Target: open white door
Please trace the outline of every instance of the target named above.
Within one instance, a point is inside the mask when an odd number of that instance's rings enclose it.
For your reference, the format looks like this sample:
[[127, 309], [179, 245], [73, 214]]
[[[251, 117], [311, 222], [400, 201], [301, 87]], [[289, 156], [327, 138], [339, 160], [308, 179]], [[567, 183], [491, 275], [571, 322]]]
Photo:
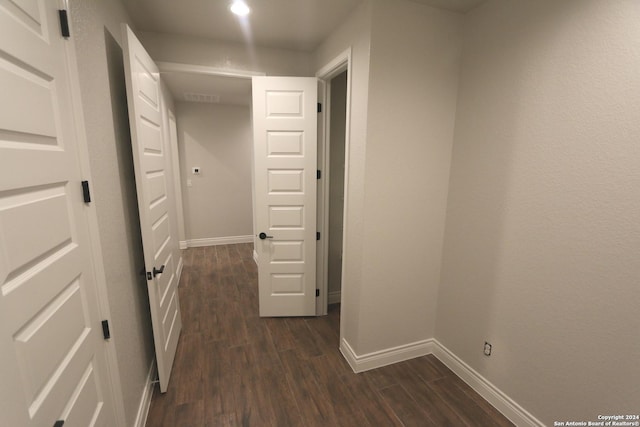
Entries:
[[255, 248], [258, 258], [260, 316], [314, 316], [316, 311], [316, 221], [317, 121], [317, 79], [298, 77], [253, 77], [253, 108], [255, 203], [256, 227], [259, 234]]
[[81, 186], [80, 142], [77, 138], [77, 123], [73, 113], [67, 51], [58, 20], [59, 2], [50, 0], [25, 0], [18, 2], [1, 2], [0, 8], [0, 179], [0, 426], [51, 426], [55, 425], [116, 426], [106, 359], [106, 344], [103, 339], [96, 281], [91, 252], [88, 219]]
[[181, 329], [181, 319], [177, 285], [176, 262], [173, 258], [173, 247], [179, 243], [171, 237], [176, 235], [170, 231], [170, 216], [173, 212], [169, 206], [168, 187], [174, 183], [167, 172], [170, 168], [168, 161], [168, 145], [163, 137], [160, 77], [157, 67], [128, 26], [123, 24], [123, 43], [126, 83], [136, 182], [144, 254], [157, 363], [161, 392], [166, 392]]

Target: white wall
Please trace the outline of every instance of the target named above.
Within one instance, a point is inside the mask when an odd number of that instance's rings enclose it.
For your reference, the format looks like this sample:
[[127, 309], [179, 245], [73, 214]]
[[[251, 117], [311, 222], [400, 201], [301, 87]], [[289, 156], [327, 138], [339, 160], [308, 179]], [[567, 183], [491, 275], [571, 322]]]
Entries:
[[120, 22], [131, 22], [120, 2], [89, 2], [82, 0], [72, 0], [70, 4], [77, 58], [92, 177], [91, 188], [92, 202], [96, 208], [111, 317], [110, 321], [112, 340], [115, 344], [127, 426], [133, 425], [146, 382], [147, 374], [154, 356], [146, 282], [139, 273], [144, 267], [128, 122], [122, 53], [120, 46]]
[[343, 337], [357, 356], [429, 339], [434, 336], [437, 292], [439, 281], [449, 169], [454, 126], [460, 46], [460, 15], [407, 1], [390, 2], [376, 0], [362, 4], [345, 24], [316, 51], [316, 62], [318, 69], [350, 45], [353, 50], [350, 145], [348, 155], [348, 179], [345, 233], [343, 300]]
[[364, 184], [364, 164], [366, 144], [369, 65], [371, 22], [371, 3], [365, 0], [347, 19], [315, 52], [315, 71], [319, 70], [348, 48], [351, 48], [352, 60], [350, 72], [351, 86], [350, 100], [351, 104], [350, 143], [347, 154], [348, 160], [348, 193], [345, 194], [346, 204], [345, 242], [346, 248], [343, 254], [344, 276], [342, 299], [341, 337], [350, 343], [357, 343], [362, 269], [362, 227]]
[[140, 40], [155, 61], [171, 62], [207, 66], [220, 69], [264, 72], [269, 75], [292, 76], [308, 76], [313, 75], [312, 62], [312, 55], [308, 53], [289, 50], [268, 48], [231, 43], [208, 39], [175, 35], [145, 32], [141, 32], [139, 36]]
[[[252, 137], [250, 107], [240, 106], [182, 102], [177, 104], [177, 117], [186, 236], [188, 241], [196, 239], [211, 239], [253, 235], [251, 179], [252, 155]], [[192, 175], [192, 169], [195, 165], [201, 168], [201, 175]], [[186, 180], [191, 180], [192, 187], [186, 185]]]
[[439, 283], [449, 172], [454, 128], [461, 43], [460, 33], [461, 15], [406, 1], [389, 2], [384, 0], [375, 0], [373, 10], [366, 161], [366, 172], [363, 226], [363, 266], [358, 353], [368, 353], [429, 339], [434, 336], [437, 294]]
[[[640, 262], [640, 78], [640, 3], [636, 1], [564, 0], [527, 1], [495, 0], [472, 11], [465, 19], [464, 48], [458, 108], [436, 335], [439, 341], [546, 424], [569, 420], [596, 420], [599, 414], [637, 414], [640, 400], [640, 315]], [[488, 358], [481, 354], [485, 339], [493, 343], [493, 355]]]

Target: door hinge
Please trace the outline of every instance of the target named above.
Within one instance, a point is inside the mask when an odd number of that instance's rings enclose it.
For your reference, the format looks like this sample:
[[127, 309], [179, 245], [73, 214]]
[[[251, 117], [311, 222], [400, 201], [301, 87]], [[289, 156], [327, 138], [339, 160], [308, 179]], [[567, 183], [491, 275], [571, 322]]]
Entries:
[[317, 103], [317, 112], [320, 113], [322, 112], [322, 105], [321, 103]]
[[67, 38], [71, 37], [70, 36], [70, 30], [69, 23], [68, 14], [67, 10], [61, 9], [59, 11], [60, 26], [61, 28], [61, 33], [62, 37]]
[[58, 420], [54, 423], [53, 427], [62, 427], [64, 425], [65, 421], [63, 420]]
[[317, 179], [321, 179], [321, 170], [317, 170]]
[[316, 289], [316, 297], [319, 297], [320, 295], [320, 290], [318, 289]]
[[316, 240], [320, 240], [321, 234], [320, 232], [316, 232]]
[[91, 201], [90, 190], [88, 181], [82, 181], [82, 183], [83, 199], [85, 203], [90, 203]]
[[100, 323], [102, 323], [102, 327], [103, 335], [104, 339], [106, 340], [110, 339], [110, 333], [109, 324], [108, 320], [104, 320]]

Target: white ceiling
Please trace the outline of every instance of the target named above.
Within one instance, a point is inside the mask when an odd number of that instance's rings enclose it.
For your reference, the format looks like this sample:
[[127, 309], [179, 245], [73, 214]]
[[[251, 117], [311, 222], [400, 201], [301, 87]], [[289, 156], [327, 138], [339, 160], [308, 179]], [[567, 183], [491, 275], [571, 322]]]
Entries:
[[228, 8], [232, 0], [123, 0], [139, 30], [186, 35], [242, 43], [250, 43], [261, 46], [308, 51], [312, 50], [334, 29], [340, 24], [361, 0], [246, 0], [253, 12], [245, 18], [247, 24], [244, 31], [241, 19], [230, 13]]
[[[249, 43], [259, 46], [306, 51], [312, 51], [347, 18], [349, 14], [362, 0], [245, 0], [253, 10], [244, 22], [228, 10], [232, 0], [123, 0], [138, 30], [162, 33], [177, 34], [240, 43]], [[213, 96], [218, 104], [249, 105], [251, 95], [250, 80], [218, 76], [190, 74], [171, 72], [162, 75], [177, 102], [185, 101], [185, 93]], [[409, 0], [435, 7], [464, 13], [486, 0]]]
[[[228, 8], [232, 0], [123, 0], [138, 30], [184, 35], [242, 43], [250, 43], [260, 46], [308, 51], [312, 51], [336, 28], [345, 20], [348, 15], [362, 0], [246, 0], [253, 12], [246, 18], [247, 25], [243, 26], [240, 19], [230, 13]], [[466, 12], [485, 0], [410, 0], [412, 1], [458, 12]]]

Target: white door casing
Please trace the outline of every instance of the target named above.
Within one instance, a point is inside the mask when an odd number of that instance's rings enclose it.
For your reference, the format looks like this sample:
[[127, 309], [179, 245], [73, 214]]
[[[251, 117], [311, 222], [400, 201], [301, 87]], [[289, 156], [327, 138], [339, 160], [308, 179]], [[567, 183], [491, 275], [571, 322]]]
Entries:
[[314, 316], [316, 311], [316, 211], [317, 129], [317, 79], [301, 77], [253, 77], [253, 105], [255, 212], [257, 233], [263, 233], [268, 237], [256, 239], [256, 251], [258, 258], [260, 316]]
[[160, 79], [158, 69], [144, 48], [127, 25], [123, 24], [123, 49], [133, 156], [144, 254], [157, 363], [161, 392], [166, 392], [182, 326], [178, 293], [177, 260], [174, 260], [173, 247], [178, 244], [170, 225], [172, 211], [168, 194], [169, 186], [174, 184], [170, 174], [169, 151], [163, 137], [162, 105]]
[[116, 425], [106, 358], [106, 344], [102, 337], [99, 302], [90, 241], [89, 222], [81, 188], [80, 142], [77, 137], [66, 50], [58, 21], [58, 2], [49, 0], [0, 1], [0, 191], [0, 379], [0, 426], [50, 426], [61, 420], [65, 426], [105, 426]]
[[327, 259], [324, 249], [324, 243], [328, 236], [328, 218], [325, 207], [328, 202], [326, 187], [328, 189], [329, 181], [329, 175], [328, 162], [325, 162], [325, 158], [328, 154], [328, 144], [326, 144], [326, 130], [328, 118], [327, 111], [327, 105], [326, 82], [321, 79], [317, 79], [318, 89], [318, 103], [322, 105], [322, 111], [318, 114], [317, 133], [317, 169], [322, 171], [322, 176], [320, 180], [317, 180], [316, 208], [317, 222], [316, 228], [325, 238], [317, 241], [316, 252], [316, 287], [321, 292], [316, 299], [316, 315], [325, 315], [328, 313], [327, 298], [327, 293], [328, 287], [323, 288], [326, 270], [324, 267]]
[[184, 222], [183, 201], [180, 177], [177, 125], [175, 115], [170, 109], [168, 112], [169, 118], [169, 134], [172, 158], [172, 162], [174, 178], [174, 189], [178, 231], [177, 232], [180, 249], [186, 249], [186, 235]]

